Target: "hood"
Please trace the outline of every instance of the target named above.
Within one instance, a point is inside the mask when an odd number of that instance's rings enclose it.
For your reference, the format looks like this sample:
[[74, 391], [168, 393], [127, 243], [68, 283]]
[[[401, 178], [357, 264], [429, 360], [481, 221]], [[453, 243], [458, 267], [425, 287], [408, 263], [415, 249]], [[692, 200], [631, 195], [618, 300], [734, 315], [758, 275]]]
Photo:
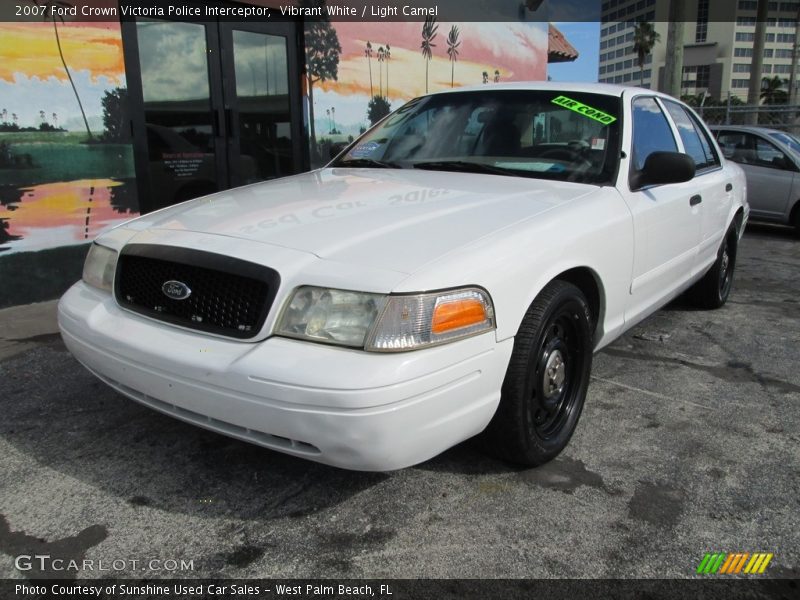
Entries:
[[594, 186], [517, 177], [414, 170], [332, 168], [226, 191], [171, 207], [129, 222], [125, 227], [137, 230], [154, 229], [199, 232], [266, 243], [311, 253], [322, 259], [411, 273], [426, 263], [502, 229], [534, 217], [595, 190]]

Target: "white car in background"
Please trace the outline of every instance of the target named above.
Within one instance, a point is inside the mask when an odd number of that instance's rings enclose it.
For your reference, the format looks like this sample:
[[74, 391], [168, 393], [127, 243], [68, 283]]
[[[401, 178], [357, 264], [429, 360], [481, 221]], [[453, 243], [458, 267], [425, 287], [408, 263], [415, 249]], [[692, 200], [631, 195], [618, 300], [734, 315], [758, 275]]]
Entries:
[[800, 142], [793, 136], [784, 132], [767, 128], [750, 126], [720, 125], [711, 128], [716, 137], [725, 157], [739, 164], [744, 171], [748, 182], [748, 202], [751, 206], [751, 218], [794, 226], [796, 233], [800, 236]]
[[702, 308], [722, 307], [730, 293], [738, 244], [748, 218], [744, 173], [722, 156], [712, 136], [692, 110], [670, 97], [644, 89], [599, 85], [531, 83], [442, 92], [412, 100], [359, 138], [327, 167], [305, 174], [219, 193], [139, 217], [99, 237], [91, 247], [82, 278], [59, 301], [59, 322], [66, 347], [97, 377], [135, 401], [190, 423], [289, 454], [350, 469], [389, 470], [417, 464], [480, 432], [490, 452], [521, 465], [539, 465], [559, 455], [573, 434], [586, 397], [593, 353], [686, 290]]

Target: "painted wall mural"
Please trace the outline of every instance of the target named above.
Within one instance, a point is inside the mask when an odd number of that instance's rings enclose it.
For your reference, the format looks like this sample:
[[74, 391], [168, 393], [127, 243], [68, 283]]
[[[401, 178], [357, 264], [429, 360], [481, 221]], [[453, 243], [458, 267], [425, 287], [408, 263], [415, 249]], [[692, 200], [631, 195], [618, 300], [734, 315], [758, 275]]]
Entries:
[[[36, 23], [0, 23], [0, 144], [0, 307], [59, 294], [69, 278], [77, 279], [82, 251], [75, 246], [89, 242], [101, 229], [135, 216], [138, 212], [133, 157], [126, 112], [127, 94], [119, 23], [40, 22]], [[14, 280], [26, 275], [25, 267], [35, 261], [48, 264], [49, 268], [37, 268], [38, 285], [22, 295]], [[46, 257], [31, 256], [45, 251]]]
[[392, 110], [418, 95], [454, 87], [546, 79], [548, 38], [546, 22], [472, 22], [454, 23], [430, 20], [423, 22], [315, 22], [306, 24], [306, 50], [308, 70], [305, 84], [309, 105], [309, 136], [311, 140], [312, 166], [318, 166], [327, 161], [331, 144], [347, 142]]
[[58, 23], [0, 24], [0, 140], [0, 260], [11, 253], [37, 250], [87, 242], [99, 229], [136, 215], [136, 206], [133, 159], [125, 114], [126, 91], [120, 25], [111, 23]]

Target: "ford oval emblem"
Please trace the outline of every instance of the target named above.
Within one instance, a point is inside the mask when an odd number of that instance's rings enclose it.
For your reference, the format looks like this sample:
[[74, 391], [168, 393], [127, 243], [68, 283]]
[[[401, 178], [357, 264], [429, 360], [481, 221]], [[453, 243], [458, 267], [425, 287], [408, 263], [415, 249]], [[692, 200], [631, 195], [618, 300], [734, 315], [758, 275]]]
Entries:
[[162, 286], [162, 293], [169, 298], [175, 300], [185, 300], [192, 294], [191, 290], [185, 283], [175, 280], [168, 280]]

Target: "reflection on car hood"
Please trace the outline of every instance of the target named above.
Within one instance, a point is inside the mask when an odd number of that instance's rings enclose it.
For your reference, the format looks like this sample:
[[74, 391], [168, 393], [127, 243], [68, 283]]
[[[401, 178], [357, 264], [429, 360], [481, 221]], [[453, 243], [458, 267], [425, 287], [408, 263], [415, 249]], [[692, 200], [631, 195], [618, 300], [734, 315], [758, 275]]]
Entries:
[[533, 217], [594, 190], [594, 186], [517, 177], [408, 170], [332, 168], [231, 190], [171, 207], [129, 222], [126, 226], [137, 230], [162, 229], [202, 232], [257, 241], [308, 252], [325, 259], [410, 273], [429, 261], [506, 227]]

